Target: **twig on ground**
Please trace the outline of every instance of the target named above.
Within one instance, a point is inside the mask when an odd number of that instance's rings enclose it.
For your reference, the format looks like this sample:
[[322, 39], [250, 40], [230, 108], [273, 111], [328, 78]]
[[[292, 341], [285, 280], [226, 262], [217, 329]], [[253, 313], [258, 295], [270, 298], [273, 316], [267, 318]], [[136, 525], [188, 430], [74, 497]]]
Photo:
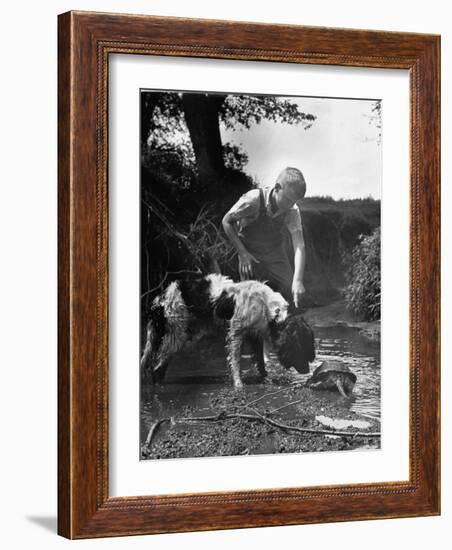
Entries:
[[152, 424], [147, 436], [144, 446], [145, 448], [149, 448], [152, 442], [153, 437], [155, 434], [159, 426], [165, 422], [171, 420], [168, 418], [165, 418], [158, 420]]
[[[287, 387], [284, 387], [284, 388], [271, 392], [265, 394], [256, 399], [245, 404], [239, 407], [238, 406], [238, 410], [249, 408], [250, 405], [254, 404], [263, 399], [267, 397], [275, 395], [284, 391], [287, 391]], [[291, 384], [292, 387], [295, 387], [299, 385], [301, 386], [303, 385], [298, 382]]]
[[234, 418], [241, 418], [251, 420], [256, 420], [268, 423], [277, 428], [288, 431], [293, 431], [301, 433], [307, 433], [323, 435], [333, 435], [349, 437], [381, 437], [380, 432], [351, 432], [332, 430], [321, 430], [313, 428], [304, 428], [281, 423], [275, 421], [253, 410], [255, 414], [235, 413], [221, 413], [218, 415], [195, 417], [191, 417], [179, 418], [174, 420], [175, 423], [205, 422], [214, 422]]
[[300, 403], [304, 401], [303, 399], [299, 399], [299, 400], [294, 401], [281, 406], [268, 412], [267, 414], [272, 414], [277, 412], [283, 409], [292, 405]]
[[303, 400], [297, 400], [282, 406], [267, 413], [263, 413], [250, 406], [265, 397], [279, 393], [283, 390], [278, 390], [266, 394], [242, 406], [239, 410], [246, 409], [250, 410], [252, 414], [238, 412], [230, 413], [223, 411], [214, 415], [198, 416], [174, 418], [163, 418], [153, 423], [150, 428], [143, 448], [147, 450], [150, 448], [153, 438], [160, 425], [166, 422], [170, 422], [173, 424], [206, 423], [217, 422], [235, 418], [262, 422], [284, 431], [290, 431], [300, 433], [319, 435], [325, 435], [349, 437], [382, 437], [380, 432], [358, 432], [319, 429], [313, 428], [305, 428], [282, 423], [268, 417], [270, 415], [288, 406], [301, 402]]

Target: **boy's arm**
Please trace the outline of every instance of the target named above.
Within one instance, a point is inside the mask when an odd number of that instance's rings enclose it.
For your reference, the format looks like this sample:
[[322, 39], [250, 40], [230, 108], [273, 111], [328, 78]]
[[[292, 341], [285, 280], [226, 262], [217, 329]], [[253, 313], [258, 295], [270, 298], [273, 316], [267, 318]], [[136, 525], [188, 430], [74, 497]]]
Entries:
[[232, 212], [227, 212], [223, 218], [222, 223], [224, 229], [226, 234], [239, 254], [246, 254], [247, 251], [244, 245], [240, 239], [236, 227], [236, 222], [235, 217]]
[[301, 297], [305, 292], [304, 282], [303, 284], [306, 259], [305, 245], [302, 228], [291, 232], [291, 234], [294, 252], [294, 273], [292, 287], [292, 291], [295, 307], [298, 307], [300, 303]]
[[250, 252], [248, 251], [238, 235], [237, 226], [237, 222], [252, 215], [254, 210], [253, 197], [251, 193], [247, 193], [227, 212], [223, 218], [222, 223], [224, 229], [227, 236], [237, 251], [239, 256], [239, 271], [242, 279], [246, 279], [252, 277], [252, 262], [258, 262]]
[[239, 271], [242, 279], [248, 279], [252, 277], [252, 262], [259, 262], [246, 248], [238, 235], [233, 214], [229, 211], [223, 218], [222, 223], [226, 234], [237, 251], [239, 256]]

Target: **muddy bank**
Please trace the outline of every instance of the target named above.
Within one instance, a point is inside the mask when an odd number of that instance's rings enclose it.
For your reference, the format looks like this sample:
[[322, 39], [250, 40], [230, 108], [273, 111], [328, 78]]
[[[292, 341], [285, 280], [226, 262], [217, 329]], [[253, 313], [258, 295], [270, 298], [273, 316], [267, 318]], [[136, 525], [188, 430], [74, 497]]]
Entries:
[[[237, 393], [232, 388], [212, 389], [207, 397], [208, 407], [203, 407], [201, 411], [196, 406], [185, 406], [175, 415], [164, 420], [155, 431], [149, 445], [143, 444], [141, 459], [175, 458], [280, 453], [366, 449], [379, 449], [381, 439], [376, 436], [367, 436], [366, 432], [374, 434], [380, 431], [379, 420], [365, 417], [350, 410], [348, 400], [333, 392], [317, 391], [302, 387], [301, 383], [288, 383], [285, 379], [283, 388], [274, 383], [266, 384], [264, 394], [262, 388], [247, 387], [243, 393]], [[336, 431], [357, 435], [334, 435], [335, 423], [338, 419], [343, 421]], [[291, 426], [308, 430], [315, 430], [319, 433], [291, 432]], [[239, 418], [221, 418], [221, 412], [225, 415], [244, 415]], [[217, 416], [217, 421], [200, 421], [202, 417], [211, 418]], [[271, 424], [269, 420], [286, 428], [281, 428]], [[198, 418], [196, 422], [190, 422], [193, 417]]]

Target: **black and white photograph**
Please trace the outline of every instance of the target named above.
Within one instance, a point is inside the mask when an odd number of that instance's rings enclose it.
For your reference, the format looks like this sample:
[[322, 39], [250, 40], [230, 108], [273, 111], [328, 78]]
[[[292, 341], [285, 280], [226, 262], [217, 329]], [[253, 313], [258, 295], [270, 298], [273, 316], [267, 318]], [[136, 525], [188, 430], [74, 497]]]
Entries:
[[450, 548], [452, 529], [451, 418], [452, 294], [452, 184], [451, 128], [452, 24], [447, 2], [377, 2], [255, 2], [50, 0], [44, 3], [11, 2], [3, 4], [2, 156], [0, 218], [2, 241], [2, 415], [2, 547], [59, 550], [83, 543], [83, 550], [129, 549], [242, 550], [305, 546], [320, 550], [379, 550], [398, 541], [414, 550]]
[[375, 98], [296, 97], [226, 92], [140, 89], [140, 363], [140, 459], [145, 460], [294, 453], [378, 450], [381, 444], [380, 281], [380, 221], [382, 162], [382, 100]]

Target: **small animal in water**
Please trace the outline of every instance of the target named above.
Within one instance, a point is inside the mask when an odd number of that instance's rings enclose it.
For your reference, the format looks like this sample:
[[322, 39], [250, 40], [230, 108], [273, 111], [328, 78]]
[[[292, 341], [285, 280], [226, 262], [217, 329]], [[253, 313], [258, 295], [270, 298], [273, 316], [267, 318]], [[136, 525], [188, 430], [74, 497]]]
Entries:
[[355, 374], [345, 365], [341, 363], [324, 363], [317, 367], [312, 376], [306, 381], [306, 386], [316, 390], [321, 390], [338, 391], [343, 397], [348, 398], [351, 396], [357, 378]]

